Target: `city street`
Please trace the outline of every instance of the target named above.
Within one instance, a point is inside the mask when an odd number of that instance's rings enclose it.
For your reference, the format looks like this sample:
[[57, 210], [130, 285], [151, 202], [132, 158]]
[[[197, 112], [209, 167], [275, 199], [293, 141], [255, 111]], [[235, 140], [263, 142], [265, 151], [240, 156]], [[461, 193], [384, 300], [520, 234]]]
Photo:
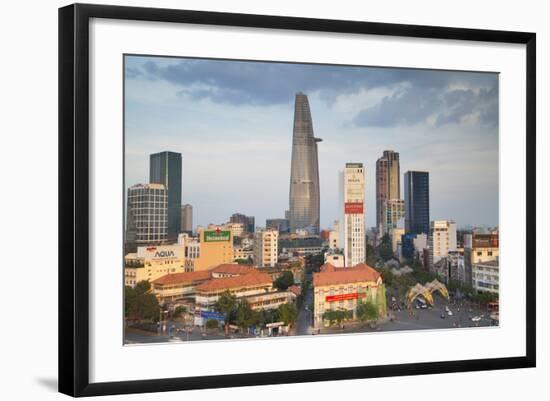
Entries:
[[[434, 308], [420, 309], [413, 308], [410, 312], [408, 310], [394, 311], [389, 311], [393, 316], [393, 320], [389, 320], [374, 327], [369, 327], [369, 325], [353, 323], [352, 324], [344, 323], [344, 329], [334, 327], [321, 329], [321, 334], [328, 334], [362, 332], [389, 331], [456, 328], [473, 327], [483, 327], [492, 326], [492, 322], [486, 310], [473, 307], [470, 313], [470, 308], [464, 307], [460, 308], [443, 300], [438, 299]], [[472, 322], [471, 317], [482, 316], [479, 322]], [[447, 305], [453, 314], [449, 317], [445, 309]], [[445, 318], [440, 317], [444, 314]]]

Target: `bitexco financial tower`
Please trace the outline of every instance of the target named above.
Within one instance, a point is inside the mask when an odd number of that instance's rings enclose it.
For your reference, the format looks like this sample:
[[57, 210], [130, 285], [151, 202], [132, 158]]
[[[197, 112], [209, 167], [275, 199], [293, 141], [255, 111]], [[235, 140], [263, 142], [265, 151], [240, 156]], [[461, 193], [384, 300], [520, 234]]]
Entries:
[[290, 183], [289, 202], [289, 216], [291, 233], [297, 230], [305, 230], [312, 234], [318, 234], [320, 222], [320, 194], [318, 160], [317, 142], [322, 140], [314, 137], [311, 114], [307, 96], [300, 92], [296, 94], [294, 120]]

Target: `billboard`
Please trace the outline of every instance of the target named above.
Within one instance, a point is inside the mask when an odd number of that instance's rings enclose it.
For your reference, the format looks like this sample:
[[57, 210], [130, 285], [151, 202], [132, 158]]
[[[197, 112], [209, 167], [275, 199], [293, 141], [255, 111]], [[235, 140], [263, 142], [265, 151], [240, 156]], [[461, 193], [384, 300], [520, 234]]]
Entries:
[[202, 233], [204, 233], [204, 242], [229, 242], [231, 238], [230, 231], [228, 230], [206, 230]]
[[211, 320], [225, 321], [225, 317], [224, 315], [220, 313], [207, 311], [202, 311], [201, 309], [200, 313], [200, 317], [204, 319]]
[[363, 203], [361, 202], [346, 202], [345, 205], [345, 214], [363, 214]]
[[326, 302], [335, 302], [355, 299], [362, 298], [366, 297], [366, 293], [359, 293], [355, 293], [339, 294], [326, 296]]
[[179, 244], [177, 245], [148, 246], [142, 246], [138, 248], [137, 256], [140, 258], [149, 259], [164, 259], [177, 258], [181, 259], [185, 258], [185, 246], [183, 245]]

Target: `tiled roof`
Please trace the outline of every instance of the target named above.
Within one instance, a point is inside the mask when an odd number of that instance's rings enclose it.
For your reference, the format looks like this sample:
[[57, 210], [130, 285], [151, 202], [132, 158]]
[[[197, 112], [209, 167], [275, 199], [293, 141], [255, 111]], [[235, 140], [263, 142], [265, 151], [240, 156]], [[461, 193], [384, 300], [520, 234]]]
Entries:
[[299, 296], [301, 293], [301, 287], [297, 285], [292, 285], [286, 289], [290, 292], [291, 292], [297, 296]]
[[210, 292], [221, 291], [238, 288], [266, 285], [272, 284], [271, 276], [265, 273], [257, 273], [253, 274], [247, 274], [238, 276], [223, 278], [214, 278], [201, 284], [196, 287], [196, 290], [202, 292]]
[[236, 274], [237, 275], [252, 273], [256, 273], [257, 269], [253, 266], [238, 264], [222, 264], [210, 270], [214, 273]]
[[211, 278], [211, 274], [210, 271], [197, 271], [193, 272], [188, 272], [168, 274], [161, 277], [153, 281], [153, 284], [167, 285], [184, 284], [207, 280]]
[[365, 282], [369, 281], [376, 282], [380, 276], [380, 273], [373, 268], [363, 263], [352, 267], [342, 267], [337, 268], [330, 264], [321, 265], [321, 272], [313, 274], [313, 286], [320, 286], [354, 283], [359, 282]]

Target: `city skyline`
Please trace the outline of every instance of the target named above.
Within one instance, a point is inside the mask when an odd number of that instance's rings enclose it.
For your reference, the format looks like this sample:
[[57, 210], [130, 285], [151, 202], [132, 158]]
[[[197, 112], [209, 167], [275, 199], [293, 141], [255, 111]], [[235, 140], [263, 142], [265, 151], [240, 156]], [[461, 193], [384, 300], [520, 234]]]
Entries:
[[[291, 165], [293, 99], [296, 92], [304, 90], [310, 99], [312, 117], [316, 135], [324, 139], [324, 145], [319, 148], [319, 171], [321, 186], [321, 228], [329, 227], [338, 216], [338, 173], [345, 162], [362, 161], [366, 171], [366, 226], [375, 226], [375, 163], [385, 149], [400, 153], [402, 174], [409, 170], [430, 171], [431, 219], [453, 219], [460, 225], [498, 225], [498, 76], [494, 74], [376, 68], [180, 59], [131, 57], [126, 58], [126, 187], [148, 181], [148, 155], [166, 150], [181, 153], [183, 158], [182, 202], [193, 205], [195, 226], [226, 222], [234, 212], [256, 217], [256, 226], [264, 226], [266, 218], [282, 218], [288, 206], [288, 180]], [[272, 93], [265, 93], [271, 81], [285, 73], [286, 78], [278, 81], [281, 85], [271, 85]], [[266, 82], [255, 80], [261, 71]], [[418, 111], [427, 107], [431, 108], [432, 114]]]

